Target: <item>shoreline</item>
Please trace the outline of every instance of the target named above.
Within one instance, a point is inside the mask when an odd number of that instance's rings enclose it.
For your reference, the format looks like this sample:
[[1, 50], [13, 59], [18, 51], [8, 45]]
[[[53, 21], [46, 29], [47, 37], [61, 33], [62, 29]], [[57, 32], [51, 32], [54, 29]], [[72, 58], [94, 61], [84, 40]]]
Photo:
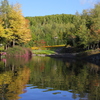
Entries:
[[79, 57], [76, 55], [80, 53], [57, 53], [55, 54], [49, 54], [51, 55], [43, 54], [32, 54], [32, 56], [37, 56], [46, 57], [57, 58], [61, 58], [67, 60], [84, 60], [84, 61], [92, 63], [100, 66], [100, 53], [87, 56], [83, 57], [81, 56]]

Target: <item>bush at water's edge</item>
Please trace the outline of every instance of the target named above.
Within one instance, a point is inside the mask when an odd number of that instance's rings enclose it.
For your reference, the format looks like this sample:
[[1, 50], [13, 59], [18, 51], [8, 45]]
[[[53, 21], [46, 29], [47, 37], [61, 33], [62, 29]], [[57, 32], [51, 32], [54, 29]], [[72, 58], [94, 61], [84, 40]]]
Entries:
[[14, 48], [10, 48], [6, 51], [7, 55], [6, 53], [7, 56], [20, 57], [31, 57], [32, 55], [32, 53], [30, 49], [22, 47], [16, 46], [12, 47]]

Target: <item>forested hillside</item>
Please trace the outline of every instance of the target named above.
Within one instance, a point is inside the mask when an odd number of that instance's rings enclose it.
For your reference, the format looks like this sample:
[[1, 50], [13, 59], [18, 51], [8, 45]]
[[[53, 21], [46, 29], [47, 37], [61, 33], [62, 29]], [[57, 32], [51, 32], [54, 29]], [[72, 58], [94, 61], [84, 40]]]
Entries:
[[[65, 36], [66, 38], [66, 30], [67, 26], [66, 25], [73, 23], [75, 18], [75, 15], [72, 15], [62, 14], [60, 15], [50, 15], [46, 16], [30, 17], [26, 17], [30, 22], [30, 28], [32, 32], [32, 35], [33, 39], [32, 43], [35, 43], [32, 45], [38, 45], [36, 46], [45, 45], [43, 44], [48, 45], [63, 44], [65, 44], [67, 40], [66, 40]], [[44, 41], [44, 44], [41, 42]]]
[[100, 35], [100, 3], [97, 3], [93, 9], [88, 9], [83, 11], [82, 14], [79, 14], [77, 11], [75, 15], [64, 14], [58, 15], [39, 16], [37, 17], [26, 17], [30, 22], [30, 27], [32, 35], [32, 40], [30, 42], [30, 46], [37, 46], [46, 45], [63, 44], [70, 44], [71, 46], [85, 48], [95, 48], [99, 47]]
[[17, 45], [21, 45], [21, 46], [25, 45], [31, 47], [36, 46], [40, 46], [47, 45], [45, 46], [52, 45], [60, 45], [64, 44], [73, 46], [74, 47], [86, 48], [90, 49], [90, 48], [94, 49], [99, 47], [100, 45], [100, 3], [96, 4], [93, 9], [90, 9], [84, 10], [80, 15], [77, 11], [75, 15], [68, 14], [54, 15], [43, 16], [29, 17], [23, 17], [20, 7], [20, 4], [10, 5], [8, 1], [6, 0], [2, 0], [4, 1], [0, 2], [0, 25], [0, 43], [4, 45], [6, 47]]

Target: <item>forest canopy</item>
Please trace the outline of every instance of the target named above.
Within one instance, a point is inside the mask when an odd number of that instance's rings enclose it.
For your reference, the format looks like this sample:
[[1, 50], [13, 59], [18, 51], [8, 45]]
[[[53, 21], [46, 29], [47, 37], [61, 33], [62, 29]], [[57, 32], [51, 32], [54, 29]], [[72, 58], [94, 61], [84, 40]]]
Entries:
[[[99, 47], [100, 39], [100, 3], [99, 3], [95, 5], [93, 9], [91, 9], [83, 10], [82, 14], [79, 14], [77, 11], [75, 15], [67, 14], [54, 15], [42, 16], [30, 17], [26, 17], [30, 22], [30, 27], [32, 34], [32, 39], [30, 43], [31, 46], [51, 45], [64, 44], [70, 45], [75, 47], [88, 48], [95, 48]], [[45, 42], [40, 42], [43, 41]]]

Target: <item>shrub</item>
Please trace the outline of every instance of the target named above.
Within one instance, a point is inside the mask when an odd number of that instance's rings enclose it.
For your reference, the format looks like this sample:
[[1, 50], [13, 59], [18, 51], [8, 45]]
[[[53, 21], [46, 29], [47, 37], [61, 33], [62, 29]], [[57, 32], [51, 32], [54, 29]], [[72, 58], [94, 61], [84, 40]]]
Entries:
[[32, 53], [30, 49], [17, 46], [12, 47], [14, 48], [10, 48], [6, 51], [7, 55], [8, 56], [21, 57], [31, 57], [32, 55]]

